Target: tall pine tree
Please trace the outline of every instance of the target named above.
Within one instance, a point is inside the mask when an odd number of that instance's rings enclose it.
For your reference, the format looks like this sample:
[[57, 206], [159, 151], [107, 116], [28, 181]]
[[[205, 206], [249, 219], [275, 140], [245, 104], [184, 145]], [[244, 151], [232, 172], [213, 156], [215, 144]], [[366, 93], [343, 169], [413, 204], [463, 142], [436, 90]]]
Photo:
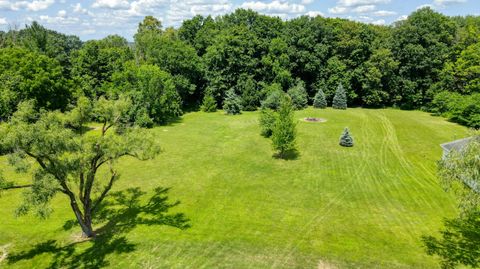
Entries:
[[332, 106], [335, 109], [347, 109], [347, 99], [346, 92], [342, 84], [340, 83], [337, 88], [335, 95], [333, 99]]

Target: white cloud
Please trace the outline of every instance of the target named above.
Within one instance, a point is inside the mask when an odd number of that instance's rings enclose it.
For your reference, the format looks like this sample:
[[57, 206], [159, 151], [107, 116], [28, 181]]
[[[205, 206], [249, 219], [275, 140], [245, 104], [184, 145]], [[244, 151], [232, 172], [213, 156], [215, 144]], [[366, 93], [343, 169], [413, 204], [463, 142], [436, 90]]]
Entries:
[[80, 21], [80, 19], [75, 17], [66, 17], [56, 16], [42, 15], [40, 16], [39, 17], [40, 21], [45, 23], [48, 24], [61, 25], [59, 26], [70, 25], [78, 24]]
[[454, 4], [458, 4], [465, 3], [468, 1], [466, 0], [435, 0], [432, 2], [436, 5], [440, 6], [444, 6]]
[[325, 15], [322, 12], [318, 11], [310, 11], [304, 14], [308, 16], [310, 17], [323, 16]]
[[[148, 15], [152, 15], [159, 16], [157, 15], [165, 13], [165, 10], [170, 10], [170, 5], [169, 7], [170, 2], [167, 0], [137, 0], [130, 3], [128, 8], [124, 10], [118, 11], [115, 15], [126, 17], [140, 17]], [[176, 2], [172, 2], [173, 4]]]
[[11, 1], [1, 0], [0, 3], [0, 9], [12, 10], [15, 11], [23, 9], [30, 11], [37, 11], [44, 10], [48, 8], [55, 3], [55, 0], [45, 0], [23, 1]]
[[36, 0], [38, 1], [34, 1], [26, 3], [26, 9], [30, 11], [37, 11], [44, 10], [48, 8], [56, 2], [53, 0]]
[[261, 12], [270, 13], [301, 13], [305, 12], [305, 7], [304, 5], [285, 2], [277, 1], [279, 0], [274, 0], [274, 1], [267, 3], [262, 2], [258, 1], [254, 2], [245, 2], [240, 6], [241, 8], [250, 9]]
[[352, 8], [352, 12], [357, 13], [367, 13], [375, 10], [375, 5], [364, 5], [362, 6], [358, 6], [353, 9]]
[[7, 25], [8, 23], [6, 18], [0, 17], [0, 25]]
[[327, 11], [332, 14], [344, 14], [349, 12], [349, 9], [346, 7], [340, 6], [336, 6], [332, 8], [327, 9], [329, 10]]
[[402, 21], [408, 19], [408, 15], [403, 15], [399, 16], [396, 20], [397, 21]]
[[450, 5], [458, 4], [462, 4], [467, 2], [467, 0], [434, 0], [433, 3], [433, 5], [439, 8], [445, 8]]
[[94, 29], [85, 29], [81, 31], [81, 34], [86, 35], [91, 35], [96, 33], [96, 30]]
[[228, 0], [188, 0], [184, 1], [179, 1], [171, 4], [168, 10], [165, 15], [166, 17], [166, 22], [170, 24], [179, 24], [184, 20], [192, 17], [196, 15], [210, 15], [215, 16], [225, 14], [233, 11], [234, 7]]
[[74, 5], [72, 5], [73, 11], [75, 13], [83, 14], [87, 14], [91, 16], [93, 15], [92, 13], [85, 8], [82, 7], [81, 3], [77, 3]]
[[339, 0], [337, 6], [352, 7], [360, 6], [364, 5], [368, 5], [385, 4], [390, 2], [392, 0]]
[[386, 23], [384, 19], [381, 19], [377, 20], [370, 22], [375, 25], [385, 25], [385, 23]]
[[374, 16], [381, 17], [386, 17], [396, 15], [397, 13], [393, 11], [379, 10], [380, 11], [376, 11], [372, 13]]
[[97, 8], [116, 9], [128, 9], [130, 6], [129, 2], [125, 0], [95, 0], [95, 1], [92, 5], [92, 7]]
[[313, 3], [313, 0], [302, 0], [301, 3], [301, 4], [306, 5]]
[[67, 12], [64, 10], [60, 10], [59, 12], [58, 10], [57, 16], [60, 17], [64, 18], [67, 17]]
[[373, 12], [376, 8], [378, 4], [387, 4], [392, 0], [338, 0], [337, 5], [333, 7], [328, 9], [330, 14], [341, 14], [354, 13], [365, 14]]

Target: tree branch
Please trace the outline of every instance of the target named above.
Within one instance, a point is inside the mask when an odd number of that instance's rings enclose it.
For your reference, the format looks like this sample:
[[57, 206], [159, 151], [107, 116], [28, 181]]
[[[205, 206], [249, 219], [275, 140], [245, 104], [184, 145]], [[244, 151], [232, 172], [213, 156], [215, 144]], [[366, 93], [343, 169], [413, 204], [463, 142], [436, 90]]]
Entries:
[[25, 185], [18, 185], [8, 186], [0, 188], [0, 190], [6, 190], [15, 189], [28, 188], [33, 186], [32, 184], [29, 184]]
[[92, 209], [91, 211], [94, 212], [98, 205], [103, 201], [107, 194], [109, 192], [113, 185], [113, 183], [117, 177], [116, 171], [111, 170], [112, 175], [108, 184], [102, 192], [100, 196], [98, 198], [93, 204]]

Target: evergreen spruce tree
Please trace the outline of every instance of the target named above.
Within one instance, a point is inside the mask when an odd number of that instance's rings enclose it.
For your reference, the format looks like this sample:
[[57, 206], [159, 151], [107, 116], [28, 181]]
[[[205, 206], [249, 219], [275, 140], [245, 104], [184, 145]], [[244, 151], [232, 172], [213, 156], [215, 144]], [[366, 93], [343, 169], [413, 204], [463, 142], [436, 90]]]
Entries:
[[346, 92], [342, 84], [340, 83], [336, 91], [335, 95], [333, 99], [332, 106], [335, 109], [347, 109], [347, 99]]
[[277, 151], [279, 158], [285, 158], [287, 153], [295, 150], [296, 128], [296, 124], [294, 120], [294, 108], [291, 100], [289, 96], [285, 95], [282, 98], [278, 112], [278, 117], [276, 120], [274, 127], [272, 131], [272, 137], [273, 147], [275, 151]]
[[202, 111], [207, 112], [215, 112], [217, 109], [217, 105], [216, 101], [211, 92], [207, 92], [204, 97], [203, 100], [201, 108]]
[[235, 93], [234, 88], [226, 92], [226, 98], [225, 96], [223, 108], [226, 113], [227, 114], [232, 115], [236, 114], [240, 114], [242, 109], [242, 104], [241, 106], [242, 101], [240, 97]]
[[305, 84], [302, 80], [298, 80], [296, 85], [290, 89], [289, 89], [287, 93], [291, 98], [294, 108], [298, 110], [306, 108], [308, 105], [308, 95], [305, 88]]
[[316, 108], [320, 108], [322, 109], [327, 107], [327, 104], [324, 92], [323, 91], [321, 88], [319, 88], [314, 98], [313, 106]]
[[348, 127], [346, 127], [343, 132], [340, 138], [340, 142], [338, 143], [342, 146], [347, 147], [353, 147], [354, 143], [353, 137], [350, 135]]
[[240, 92], [241, 92], [241, 96], [243, 109], [245, 111], [255, 111], [259, 105], [260, 104], [259, 99], [260, 101], [259, 93], [257, 90], [257, 86], [255, 80], [252, 79], [254, 78], [248, 77], [243, 80], [239, 81], [237, 87]]

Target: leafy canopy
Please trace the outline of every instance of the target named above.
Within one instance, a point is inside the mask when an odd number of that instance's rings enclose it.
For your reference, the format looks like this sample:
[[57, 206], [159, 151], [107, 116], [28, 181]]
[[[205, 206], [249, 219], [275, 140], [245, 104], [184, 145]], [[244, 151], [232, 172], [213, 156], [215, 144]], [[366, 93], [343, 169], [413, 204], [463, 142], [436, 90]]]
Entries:
[[[102, 97], [93, 104], [91, 110], [85, 110], [84, 104], [67, 113], [42, 111], [38, 112], [31, 101], [21, 103], [9, 122], [0, 126], [0, 146], [9, 153], [9, 163], [19, 172], [31, 173], [32, 177], [31, 187], [24, 192], [24, 203], [17, 209], [17, 214], [22, 215], [34, 210], [39, 217], [47, 217], [52, 211], [48, 203], [58, 194], [62, 194], [66, 196], [72, 210], [85, 236], [90, 237], [94, 236], [92, 225], [93, 218], [100, 205], [120, 176], [117, 169], [117, 161], [124, 156], [129, 156], [143, 160], [152, 158], [158, 154], [160, 150], [151, 135], [138, 128], [126, 126], [120, 131], [119, 127], [127, 115], [131, 105], [130, 100], [123, 98], [116, 100], [108, 100]], [[98, 120], [101, 124], [98, 130], [90, 131], [84, 123], [94, 118]], [[99, 171], [104, 171], [110, 176], [106, 178], [96, 176]], [[72, 125], [81, 126], [81, 128], [71, 128]]]

